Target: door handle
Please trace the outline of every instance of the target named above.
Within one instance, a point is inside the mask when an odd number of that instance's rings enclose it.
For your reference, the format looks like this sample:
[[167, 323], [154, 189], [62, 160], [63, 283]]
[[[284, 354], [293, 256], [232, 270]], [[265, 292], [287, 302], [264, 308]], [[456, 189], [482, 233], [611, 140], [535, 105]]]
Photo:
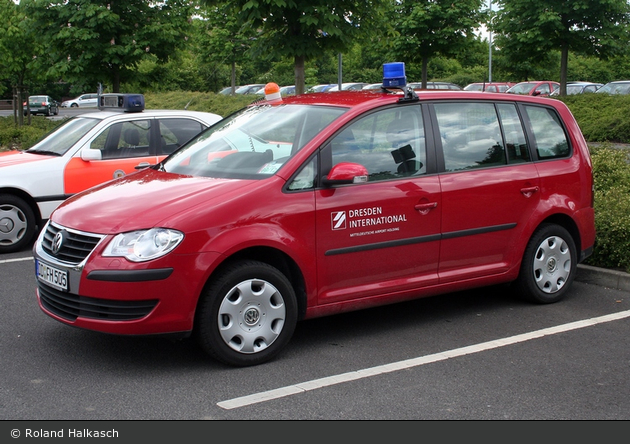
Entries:
[[431, 210], [437, 207], [437, 202], [431, 202], [427, 203], [420, 203], [415, 205], [414, 207], [420, 214], [424, 215], [428, 214]]
[[539, 191], [539, 187], [537, 186], [535, 186], [531, 187], [521, 188], [521, 193], [526, 197], [528, 198], [532, 196], [534, 193]]
[[134, 167], [134, 169], [139, 170], [139, 169], [143, 169], [149, 167], [151, 164], [148, 162], [142, 162], [140, 163]]

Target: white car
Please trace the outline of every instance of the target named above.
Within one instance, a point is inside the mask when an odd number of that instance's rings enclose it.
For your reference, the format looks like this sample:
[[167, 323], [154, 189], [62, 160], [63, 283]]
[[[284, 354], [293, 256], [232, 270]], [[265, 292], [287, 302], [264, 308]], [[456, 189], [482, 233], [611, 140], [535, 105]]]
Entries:
[[[357, 83], [342, 83], [341, 88], [341, 90], [363, 90], [361, 89], [365, 86], [369, 84], [366, 83], [361, 82]], [[339, 91], [339, 85], [334, 85], [334, 86], [327, 90], [327, 92], [330, 92]]]
[[94, 93], [95, 94], [84, 94], [76, 98], [69, 100], [61, 102], [61, 107], [69, 107], [92, 108], [96, 108], [98, 105], [98, 94]]
[[137, 113], [106, 110], [80, 115], [66, 121], [60, 127], [29, 149], [23, 151], [15, 150], [0, 153], [0, 253], [18, 251], [30, 245], [38, 230], [60, 204], [66, 199], [77, 193], [115, 178], [124, 176], [144, 167], [157, 164], [167, 156], [203, 130], [222, 119], [220, 115], [204, 112], [173, 110], [141, 110]]

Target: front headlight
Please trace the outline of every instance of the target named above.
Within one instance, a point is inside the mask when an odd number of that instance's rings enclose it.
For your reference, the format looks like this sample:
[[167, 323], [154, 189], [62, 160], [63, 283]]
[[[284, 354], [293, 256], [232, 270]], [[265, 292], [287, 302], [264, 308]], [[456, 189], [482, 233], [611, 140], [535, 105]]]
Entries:
[[125, 233], [118, 234], [112, 239], [103, 252], [103, 256], [110, 257], [124, 257], [129, 260], [135, 262], [141, 262], [151, 260], [162, 256], [170, 252], [181, 242], [184, 237], [183, 233], [175, 230], [162, 228], [154, 228], [146, 230], [141, 230]]

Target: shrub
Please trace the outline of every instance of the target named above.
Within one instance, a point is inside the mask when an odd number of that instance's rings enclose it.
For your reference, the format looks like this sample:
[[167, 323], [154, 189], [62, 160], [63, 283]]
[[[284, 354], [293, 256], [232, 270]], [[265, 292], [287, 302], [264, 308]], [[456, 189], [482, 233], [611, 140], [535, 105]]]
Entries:
[[593, 93], [589, 94], [579, 94], [557, 98], [567, 104], [578, 122], [586, 140], [590, 142], [607, 142], [630, 143], [630, 121], [627, 117], [630, 113], [630, 95], [615, 95]]
[[145, 93], [145, 107], [148, 109], [183, 109], [216, 113], [224, 117], [246, 106], [261, 97], [254, 95], [238, 95], [234, 96], [211, 93], [191, 92], [180, 91], [178, 92], [152, 93]]
[[597, 232], [593, 255], [588, 258], [585, 263], [595, 266], [622, 270], [630, 273], [630, 150], [621, 148], [614, 148], [609, 144], [605, 144], [599, 147], [591, 147], [591, 154], [593, 161], [595, 190], [594, 189], [595, 223]]

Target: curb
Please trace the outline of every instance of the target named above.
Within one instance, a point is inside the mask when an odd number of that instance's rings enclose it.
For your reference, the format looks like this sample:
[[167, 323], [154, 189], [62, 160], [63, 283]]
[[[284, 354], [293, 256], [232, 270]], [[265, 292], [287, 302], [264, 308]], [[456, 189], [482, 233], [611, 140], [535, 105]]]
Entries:
[[577, 269], [576, 280], [585, 283], [626, 291], [630, 291], [630, 274], [624, 272], [589, 266], [588, 265], [578, 264]]

